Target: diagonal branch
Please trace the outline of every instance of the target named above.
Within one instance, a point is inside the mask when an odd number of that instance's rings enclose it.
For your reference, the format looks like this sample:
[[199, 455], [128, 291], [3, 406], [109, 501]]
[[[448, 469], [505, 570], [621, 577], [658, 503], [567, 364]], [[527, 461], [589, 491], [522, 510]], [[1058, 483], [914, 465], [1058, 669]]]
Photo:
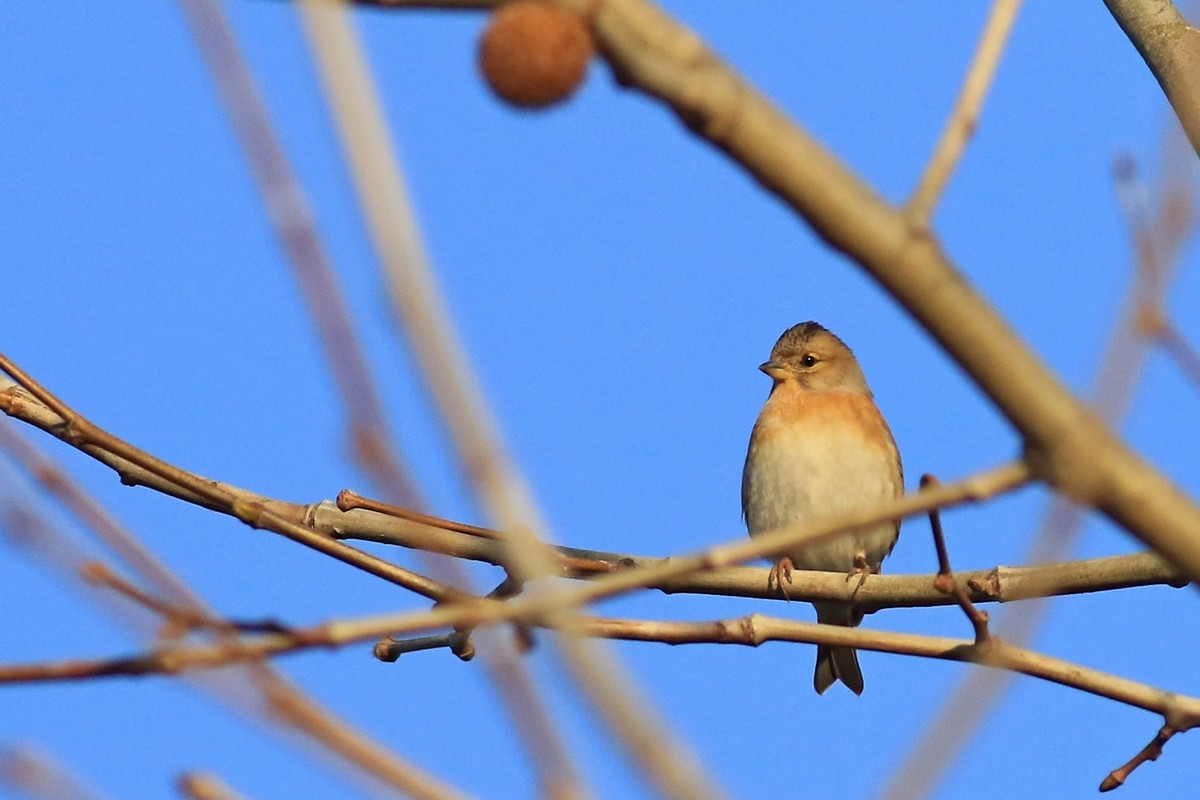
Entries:
[[[145, 475], [153, 475], [156, 483], [175, 488], [170, 493], [235, 517], [251, 527], [266, 529], [390, 582], [435, 600], [445, 600], [465, 596], [456, 589], [322, 535], [298, 523], [290, 514], [294, 508], [208, 480], [170, 464], [103, 430], [72, 410], [1, 353], [0, 368], [51, 413], [49, 419], [43, 417], [54, 435], [88, 454], [98, 451], [112, 455], [139, 468], [133, 480]], [[13, 385], [0, 389], [0, 410], [17, 417], [27, 400]], [[56, 416], [57, 423], [50, 422]]]
[[1021, 4], [1021, 0], [995, 0], [964, 82], [936, 149], [916, 189], [908, 202], [908, 211], [915, 223], [927, 226], [933, 210], [976, 128], [983, 103], [993, 79]]
[[[965, 278], [931, 234], [889, 203], [705, 46], [701, 39], [646, 0], [561, 0], [564, 4], [589, 14], [600, 49], [620, 83], [664, 101], [690, 129], [730, 157], [762, 185], [803, 217], [829, 246], [855, 261], [905, 308], [981, 388], [1024, 439], [1027, 457], [1038, 475], [1075, 502], [1095, 508], [1183, 569], [1195, 581], [1200, 581], [1200, 507], [1166, 477], [1123, 445], [1033, 352]], [[396, 1], [386, 5], [461, 8], [480, 4]]]
[[1175, 112], [1194, 150], [1200, 155], [1200, 67], [1200, 30], [1190, 25], [1170, 0], [1104, 0], [1106, 6], [1152, 72]]
[[997, 406], [1025, 439], [1026, 451], [1039, 476], [1076, 502], [1093, 506], [1185, 570], [1193, 580], [1200, 580], [1200, 508], [1158, 471], [1127, 449], [1061, 382], [966, 280], [929, 232], [912, 228], [903, 212], [888, 204], [830, 153], [712, 53], [694, 35], [642, 0], [608, 0], [596, 9], [593, 23], [618, 80], [665, 101], [692, 130], [726, 153], [809, 222], [826, 243], [856, 261], [920, 322]]
[[[250, 663], [242, 669], [224, 670], [196, 683], [204, 692], [246, 716], [274, 724], [285, 722], [295, 732], [378, 780], [413, 797], [444, 800], [461, 796], [455, 789], [392, 752], [317, 703], [267, 663]], [[200, 623], [214, 630], [228, 629], [189, 587], [51, 460], [45, 457], [7, 425], [0, 425], [0, 445], [41, 487], [52, 495], [159, 595], [155, 599], [124, 586], [119, 590], [140, 604], [185, 624]], [[96, 576], [95, 566], [89, 570], [77, 543], [70, 541], [39, 515], [26, 517], [21, 534], [31, 546], [60, 577], [78, 578], [82, 570]], [[137, 627], [144, 638], [155, 635], [143, 625]], [[116, 581], [108, 580], [109, 587], [117, 589]]]

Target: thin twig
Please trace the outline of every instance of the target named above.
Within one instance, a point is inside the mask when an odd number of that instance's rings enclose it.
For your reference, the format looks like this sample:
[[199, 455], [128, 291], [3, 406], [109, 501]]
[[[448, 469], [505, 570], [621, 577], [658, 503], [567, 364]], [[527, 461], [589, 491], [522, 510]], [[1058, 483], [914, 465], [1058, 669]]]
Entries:
[[[998, 566], [956, 573], [956, 581], [964, 587], [973, 603], [1009, 602], [1051, 595], [1069, 595], [1155, 585], [1184, 586], [1189, 581], [1178, 570], [1155, 553], [1139, 553], [1042, 564], [1025, 567]], [[428, 525], [355, 510], [343, 513], [327, 500], [313, 508], [308, 516], [314, 528], [335, 537], [359, 539], [406, 547], [428, 548], [456, 557], [500, 565], [503, 561], [498, 542], [454, 532], [459, 523]], [[796, 571], [789, 595], [792, 600], [853, 602], [867, 612], [883, 608], [943, 606], [955, 601], [933, 589], [929, 575], [876, 574], [867, 577], [861, 586], [846, 582], [841, 574], [813, 571]], [[767, 568], [729, 566], [669, 579], [648, 586], [668, 594], [702, 594], [785, 601], [777, 591], [766, 589]], [[561, 547], [555, 548], [574, 569], [562, 572], [562, 577], [578, 579], [661, 563], [663, 557]]]
[[382, 662], [396, 662], [402, 654], [442, 648], [447, 648], [462, 661], [471, 661], [476, 652], [470, 638], [457, 631], [430, 636], [401, 639], [386, 636], [377, 641], [372, 654]]
[[1122, 786], [1132, 772], [1147, 761], [1155, 761], [1162, 753], [1164, 745], [1179, 731], [1169, 725], [1161, 728], [1152, 740], [1128, 762], [1110, 773], [1100, 784], [1099, 791], [1108, 792]]
[[582, 630], [589, 635], [632, 640], [661, 642], [673, 645], [719, 643], [758, 646], [770, 640], [830, 646], [843, 646], [879, 652], [979, 664], [1026, 675], [1093, 694], [1161, 715], [1184, 731], [1200, 725], [1200, 698], [1181, 695], [1009, 644], [994, 636], [984, 643], [976, 643], [969, 640], [843, 627], [752, 614], [745, 617], [705, 622], [669, 622], [581, 617]]
[[[939, 509], [934, 508], [929, 511], [929, 518], [938, 560], [938, 573], [934, 580], [934, 586], [936, 590], [953, 598], [962, 609], [974, 628], [976, 645], [984, 645], [990, 638], [988, 627], [989, 618], [986, 612], [980, 612], [973, 604], [960, 583], [956, 581], [951, 566], [941, 524]], [[922, 475], [920, 483], [922, 491], [939, 483], [934, 476], [929, 473]]]
[[[497, 566], [505, 566], [508, 553], [507, 546], [499, 543], [512, 541], [512, 534], [455, 521], [364, 497], [348, 489], [343, 489], [336, 498], [336, 507], [342, 511], [365, 510], [415, 523], [415, 526], [403, 526], [403, 530], [428, 532], [432, 529], [465, 534], [494, 542], [487, 547], [493, 557], [485, 560]], [[623, 565], [609, 559], [572, 548], [554, 547], [553, 552], [558, 568], [555, 574], [571, 576], [613, 571]], [[446, 552], [433, 543], [418, 543], [405, 545], [435, 552]], [[351, 527], [341, 527], [334, 536], [350, 539], [358, 538]], [[314, 518], [315, 527], [321, 531], [320, 524]], [[448, 553], [461, 557], [459, 553]]]
[[916, 223], [927, 227], [935, 206], [977, 125], [983, 103], [993, 79], [1021, 4], [1021, 0], [995, 0], [959, 94], [934, 153], [916, 189], [907, 204], [907, 211]]
[[286, 633], [287, 627], [275, 620], [238, 620], [215, 617], [203, 610], [188, 606], [176, 606], [153, 596], [127, 581], [101, 562], [89, 561], [84, 564], [80, 571], [81, 577], [88, 582], [105, 587], [167, 619], [168, 626], [163, 635], [174, 639], [193, 630], [199, 629], [217, 633], [233, 634], [246, 633]]
[[[1012, 645], [993, 637], [984, 642], [811, 623], [754, 614], [745, 617], [705, 622], [675, 622], [601, 618], [578, 616], [574, 634], [584, 636], [680, 644], [718, 643], [757, 646], [770, 640], [871, 650], [877, 652], [973, 663], [1028, 675], [1156, 713], [1181, 732], [1200, 726], [1200, 698], [1171, 692]], [[0, 666], [0, 683], [24, 683], [177, 673], [182, 670], [219, 668], [234, 663], [365, 641], [385, 630], [390, 621], [378, 617], [334, 621], [285, 633], [243, 637], [235, 642], [201, 646], [170, 646], [130, 657]], [[435, 609], [424, 622], [415, 618], [403, 628], [414, 630], [429, 627], [428, 618], [439, 613]]]
[[348, 489], [343, 489], [337, 496], [335, 501], [338, 508], [344, 511], [355, 509], [362, 509], [448, 530], [494, 540], [506, 540], [510, 536], [498, 531], [445, 519], [408, 508], [387, 503], [362, 496]]
[[[86, 453], [89, 446], [96, 446], [133, 464], [207, 501], [207, 505], [237, 518], [253, 528], [263, 528], [390, 582], [435, 600], [459, 599], [465, 595], [456, 589], [317, 533], [286, 517], [259, 497], [232, 490], [228, 485], [210, 481], [159, 459], [98, 427], [66, 405], [1, 353], [0, 368], [61, 419], [61, 428], [55, 435]], [[8, 411], [19, 400], [10, 389], [0, 390], [0, 410]]]

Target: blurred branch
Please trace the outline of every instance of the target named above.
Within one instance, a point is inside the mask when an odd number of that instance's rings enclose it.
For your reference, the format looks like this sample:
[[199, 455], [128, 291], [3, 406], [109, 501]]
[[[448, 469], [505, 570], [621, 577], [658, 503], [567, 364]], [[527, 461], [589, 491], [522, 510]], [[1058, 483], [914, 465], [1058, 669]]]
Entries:
[[995, 0], [958, 97], [938, 144], [917, 188], [908, 202], [907, 210], [917, 224], [928, 226], [934, 208], [976, 128], [983, 103], [991, 84], [1021, 5], [1021, 0]]
[[[552, 573], [554, 556], [537, 539], [549, 533], [521, 474], [506, 451], [464, 347], [459, 340], [425, 254], [414, 213], [369, 69], [341, 3], [328, 0], [302, 0], [299, 6], [372, 237], [389, 286], [392, 305], [453, 442], [460, 469], [483, 508], [496, 525], [511, 534], [504, 568], [516, 583]], [[570, 672], [635, 763], [664, 795], [682, 798], [716, 797], [716, 782], [656, 715], [650, 698], [640, 698], [629, 679], [619, 680], [620, 668], [610, 656], [567, 635], [554, 638]], [[563, 764], [569, 757], [554, 741], [549, 756]], [[545, 761], [546, 744], [533, 750], [538, 763]], [[553, 613], [569, 615], [572, 607], [564, 604]]]
[[187, 800], [245, 800], [244, 796], [230, 788], [217, 776], [211, 773], [203, 772], [188, 772], [180, 775], [177, 781], [176, 787], [181, 797]]
[[[1176, 125], [1166, 124], [1154, 203], [1149, 202], [1150, 195], [1133, 158], [1118, 158], [1114, 170], [1114, 188], [1126, 221], [1134, 256], [1133, 279], [1117, 322], [1113, 325], [1092, 385], [1091, 401], [1099, 417], [1115, 430], [1128, 412], [1148, 356], [1147, 337], [1153, 333], [1150, 322], [1161, 319], [1164, 300], [1186, 242], [1193, 236], [1197, 223], [1194, 156], [1182, 146]], [[1012, 683], [1012, 672], [970, 671], [960, 681], [887, 784], [882, 796], [892, 800], [905, 800], [928, 796]], [[1085, 516], [1084, 509], [1060, 495], [1049, 503], [1025, 560], [1032, 563], [1067, 559], [1081, 531]], [[1018, 644], [1030, 643], [1048, 612], [1049, 604], [1033, 603], [1021, 609], [1020, 615], [1006, 614], [995, 627], [1006, 640]]]
[[890, 206], [832, 155], [715, 56], [696, 37], [641, 0], [608, 0], [595, 10], [594, 24], [618, 80], [666, 101], [690, 128], [720, 148], [806, 219], [824, 240], [862, 265], [936, 339], [1024, 436], [1028, 456], [1037, 474], [1074, 501], [1094, 506], [1200, 581], [1200, 508], [1161, 474], [1126, 448], [1062, 383], [970, 285], [927, 231], [912, 228], [902, 212]]
[[7, 746], [0, 746], [0, 786], [4, 786], [13, 792], [34, 800], [103, 800], [103, 796], [82, 783], [49, 757], [30, 748]]
[[[0, 425], [0, 447], [110, 548], [135, 573], [160, 595], [153, 598], [110, 572], [98, 573], [95, 561], [88, 562], [77, 541], [69, 541], [31, 508], [23, 510], [20, 533], [24, 545], [51, 565], [58, 576], [78, 579], [82, 573], [103, 579], [104, 584], [151, 611], [172, 621], [167, 630], [197, 626], [218, 632], [235, 632], [239, 627], [215, 616], [198, 596], [61, 469], [6, 425]], [[333, 754], [384, 784], [415, 797], [433, 800], [458, 797], [456, 792], [393, 753], [317, 704], [267, 663], [251, 663], [243, 669], [229, 669], [207, 674], [198, 687], [240, 713], [272, 723], [287, 723], [285, 730], [306, 735], [300, 741], [320, 747], [322, 755]], [[145, 638], [155, 637], [142, 617], [134, 628]], [[251, 626], [266, 630], [278, 630], [278, 624]]]
[[173, 605], [142, 590], [117, 574], [102, 562], [92, 561], [86, 563], [81, 571], [81, 577], [89, 583], [106, 588], [161, 616], [166, 620], [167, 626], [161, 635], [165, 638], [179, 638], [195, 630], [225, 634], [281, 632], [285, 626], [274, 620], [237, 620], [218, 617], [192, 605]]
[[[359, 464], [388, 497], [411, 506], [419, 503], [419, 492], [396, 449], [379, 394], [353, 325], [337, 279], [298, 180], [289, 163], [232, 30], [219, 4], [213, 0], [181, 0], [237, 133], [265, 204], [317, 327], [328, 365], [349, 420], [351, 448]], [[550, 723], [532, 681], [511, 648], [499, 643], [488, 649], [484, 661], [520, 731], [534, 736], [530, 754], [540, 766], [554, 761], [551, 777], [544, 777], [548, 794], [569, 793], [573, 780], [565, 751], [549, 730]], [[469, 590], [470, 578], [453, 562], [426, 553], [423, 567], [444, 584]]]
[[159, 596], [180, 607], [199, 608], [202, 604], [200, 598], [164, 565], [134, 536], [52, 459], [44, 455], [9, 423], [0, 424], [0, 448], [44, 490], [73, 515], [106, 547], [153, 588]]
[[1165, 94], [1195, 151], [1200, 155], [1200, 68], [1200, 30], [1190, 25], [1170, 0], [1105, 0], [1105, 5], [1150, 69]]
[[[468, 487], [481, 495], [490, 513], [500, 509], [507, 528], [521, 531], [523, 539], [533, 541], [532, 530], [543, 529], [525, 485], [506, 452], [464, 348], [458, 340], [426, 253], [394, 144], [390, 140], [371, 75], [345, 9], [335, 0], [301, 0], [297, 6], [332, 117], [337, 129], [374, 248], [388, 281], [394, 313], [418, 362], [424, 380], [451, 435]], [[498, 641], [483, 653], [504, 691], [499, 693], [539, 774], [543, 792], [552, 797], [581, 795], [582, 790], [572, 757], [550, 715], [545, 699], [509, 645]], [[515, 576], [537, 574], [541, 571], [510, 558], [505, 567]]]
[[269, 217], [314, 322], [330, 373], [346, 416], [350, 449], [368, 474], [398, 502], [413, 505], [419, 504], [418, 490], [393, 446], [394, 438], [332, 264], [299, 181], [288, 160], [233, 31], [217, 0], [178, 0], [218, 90]]
[[455, 446], [457, 459], [470, 488], [478, 494], [486, 511], [514, 533], [527, 538], [545, 529], [523, 480], [506, 451], [468, 355], [457, 334], [424, 247], [415, 213], [370, 72], [343, 11], [336, 0], [303, 0], [298, 4], [330, 108], [374, 246], [388, 283], [394, 315], [418, 361], [422, 375]]
[[914, 227], [901, 209], [894, 208], [705, 46], [701, 39], [645, 0], [610, 0], [596, 5], [585, 0], [562, 0], [563, 4], [589, 14], [601, 49], [618, 82], [664, 101], [691, 130], [714, 145], [803, 217], [824, 241], [859, 264], [930, 333], [1024, 437], [1027, 456], [1037, 475], [1075, 502], [1096, 508], [1200, 582], [1200, 507], [1156, 469], [1128, 449], [1076, 398], [967, 281], [926, 228]]
[[1154, 334], [1164, 350], [1175, 362], [1182, 375], [1192, 383], [1194, 387], [1200, 389], [1200, 354], [1182, 335], [1172, 323], [1162, 320], [1158, 331]]

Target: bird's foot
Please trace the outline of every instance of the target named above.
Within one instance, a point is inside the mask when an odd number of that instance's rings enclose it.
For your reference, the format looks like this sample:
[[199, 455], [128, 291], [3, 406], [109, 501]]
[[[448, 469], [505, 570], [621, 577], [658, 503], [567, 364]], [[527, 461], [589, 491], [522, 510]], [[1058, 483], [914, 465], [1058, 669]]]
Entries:
[[786, 589], [783, 584], [785, 580], [788, 584], [792, 584], [792, 573], [794, 565], [790, 557], [784, 556], [778, 560], [768, 573], [767, 587], [769, 592], [776, 589], [785, 599], [789, 599]]
[[852, 594], [852, 597], [861, 588], [867, 576], [871, 574], [877, 574], [879, 571], [879, 566], [871, 566], [868, 561], [865, 551], [859, 550], [854, 556], [852, 568], [847, 575], [847, 582], [856, 575], [858, 576], [858, 582]]

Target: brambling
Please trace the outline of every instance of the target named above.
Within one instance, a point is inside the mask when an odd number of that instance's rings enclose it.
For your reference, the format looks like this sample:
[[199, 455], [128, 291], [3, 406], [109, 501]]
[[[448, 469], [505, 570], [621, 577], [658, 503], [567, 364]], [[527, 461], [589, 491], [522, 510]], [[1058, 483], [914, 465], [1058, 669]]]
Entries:
[[[833, 516], [901, 495], [903, 491], [902, 465], [897, 446], [851, 350], [839, 338], [815, 322], [804, 322], [785, 331], [759, 369], [772, 378], [774, 384], [752, 430], [742, 481], [742, 510], [750, 536], [789, 525]], [[791, 569], [835, 571], [865, 576], [877, 572], [898, 539], [898, 519], [852, 530], [810, 546], [798, 546], [782, 555], [773, 568], [768, 583], [786, 594], [782, 581], [791, 582]], [[838, 679], [858, 695], [865, 686], [854, 648], [819, 646], [814, 677], [815, 691], [821, 695]], [[864, 613], [842, 603], [816, 603], [817, 620], [825, 624], [858, 626]]]

